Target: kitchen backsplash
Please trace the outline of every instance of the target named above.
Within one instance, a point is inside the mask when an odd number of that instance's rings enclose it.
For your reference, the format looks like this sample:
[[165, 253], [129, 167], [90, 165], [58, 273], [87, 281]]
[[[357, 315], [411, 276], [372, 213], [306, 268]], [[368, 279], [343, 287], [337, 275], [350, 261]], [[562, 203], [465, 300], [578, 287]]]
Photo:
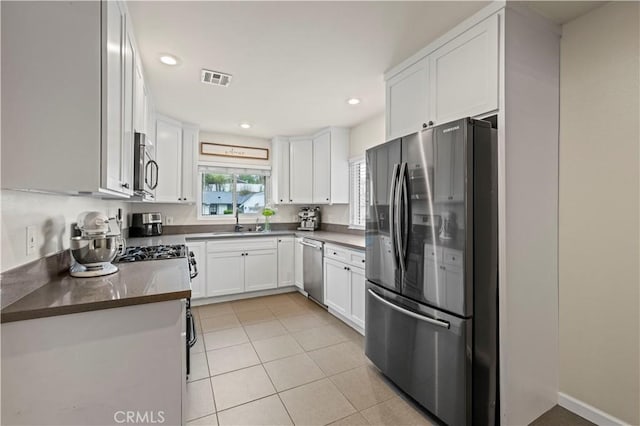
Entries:
[[[194, 205], [170, 204], [154, 203], [156, 204], [142, 203], [132, 203], [130, 213], [159, 212], [163, 214], [163, 221], [165, 226], [194, 225], [230, 224], [235, 223], [235, 218], [231, 216], [220, 218], [215, 221], [198, 220], [196, 206]], [[343, 225], [348, 225], [349, 211], [348, 205], [333, 205], [331, 206], [321, 206], [322, 222]], [[298, 218], [297, 213], [302, 206], [282, 205], [275, 206], [276, 213], [271, 219], [271, 223], [286, 223], [297, 222]], [[259, 224], [263, 224], [264, 220], [263, 216], [244, 218], [240, 215], [240, 224], [255, 225], [257, 220]]]
[[[1, 190], [2, 241], [1, 246], [1, 271], [3, 272], [69, 248], [69, 243], [71, 224], [76, 222], [78, 215], [84, 211], [100, 211], [112, 216], [116, 216], [118, 207], [123, 210], [123, 229], [128, 228], [127, 217], [132, 204], [117, 200], [104, 200], [93, 198], [7, 190]], [[35, 226], [36, 248], [33, 254], [27, 255], [26, 240], [28, 226]]]

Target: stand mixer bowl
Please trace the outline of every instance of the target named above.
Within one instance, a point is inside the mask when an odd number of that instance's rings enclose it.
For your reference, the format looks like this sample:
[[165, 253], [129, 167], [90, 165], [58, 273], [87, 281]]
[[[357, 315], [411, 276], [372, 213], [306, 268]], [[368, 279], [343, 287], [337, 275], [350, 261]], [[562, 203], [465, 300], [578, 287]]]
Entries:
[[119, 236], [102, 236], [82, 236], [72, 237], [70, 243], [70, 250], [73, 257], [78, 263], [87, 267], [98, 266], [112, 262], [121, 250], [122, 246], [122, 238]]

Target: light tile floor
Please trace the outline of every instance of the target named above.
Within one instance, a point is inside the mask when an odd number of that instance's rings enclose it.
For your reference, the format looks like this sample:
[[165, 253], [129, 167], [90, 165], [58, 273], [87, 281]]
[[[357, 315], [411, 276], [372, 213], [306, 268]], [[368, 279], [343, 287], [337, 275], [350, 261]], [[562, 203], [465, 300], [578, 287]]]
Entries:
[[188, 425], [398, 425], [426, 425], [435, 424], [376, 370], [363, 353], [363, 337], [321, 308], [298, 293], [285, 294], [210, 305], [194, 308], [199, 337], [198, 342], [192, 350], [192, 372], [187, 388], [188, 397], [187, 414]]

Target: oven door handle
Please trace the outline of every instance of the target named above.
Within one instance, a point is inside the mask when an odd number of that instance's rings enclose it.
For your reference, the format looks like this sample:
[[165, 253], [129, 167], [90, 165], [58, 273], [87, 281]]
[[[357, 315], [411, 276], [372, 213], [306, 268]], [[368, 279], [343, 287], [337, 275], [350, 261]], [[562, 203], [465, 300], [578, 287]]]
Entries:
[[191, 332], [191, 338], [188, 343], [188, 344], [190, 348], [194, 346], [197, 342], [197, 336], [196, 332], [195, 321], [192, 313], [190, 310], [188, 315], [189, 321], [189, 325]]

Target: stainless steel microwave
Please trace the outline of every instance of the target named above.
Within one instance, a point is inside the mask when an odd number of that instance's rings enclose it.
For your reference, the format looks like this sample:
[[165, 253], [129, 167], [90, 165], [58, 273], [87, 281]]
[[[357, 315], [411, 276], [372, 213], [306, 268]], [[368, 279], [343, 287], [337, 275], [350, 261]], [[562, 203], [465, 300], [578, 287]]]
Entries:
[[154, 159], [155, 155], [155, 150], [152, 142], [148, 140], [145, 134], [136, 132], [134, 139], [134, 193], [139, 196], [144, 200], [151, 201], [155, 199], [155, 190], [158, 184], [158, 176], [159, 168], [157, 163]]

